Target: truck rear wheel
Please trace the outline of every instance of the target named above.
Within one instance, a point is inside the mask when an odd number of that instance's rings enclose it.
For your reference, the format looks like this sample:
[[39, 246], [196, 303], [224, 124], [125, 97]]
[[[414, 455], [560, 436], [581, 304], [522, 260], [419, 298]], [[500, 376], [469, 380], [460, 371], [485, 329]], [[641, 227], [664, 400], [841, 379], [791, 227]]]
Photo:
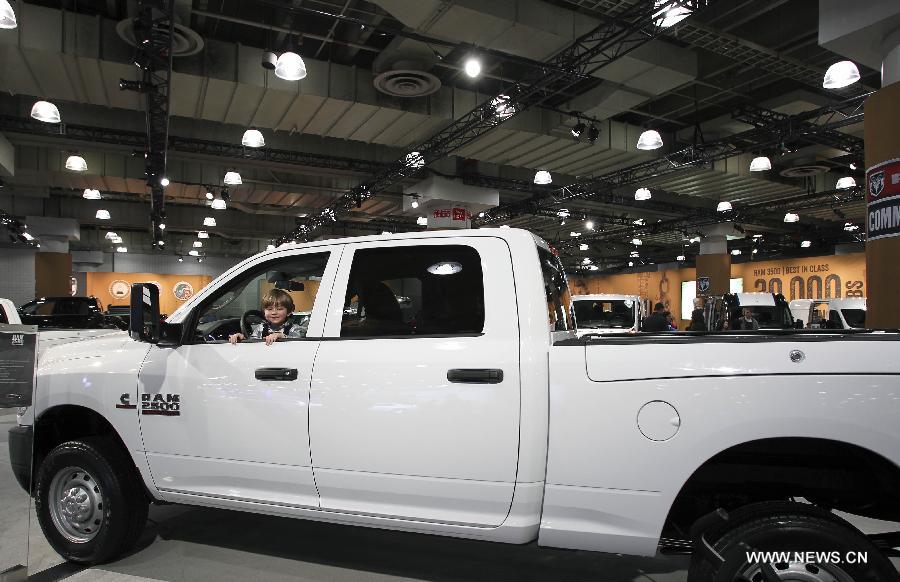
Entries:
[[134, 471], [132, 462], [119, 448], [101, 437], [89, 437], [63, 443], [51, 450], [38, 468], [35, 495], [37, 517], [44, 534], [54, 550], [67, 560], [90, 565], [106, 562], [133, 548], [145, 528], [148, 511], [148, 500]]
[[[725, 561], [718, 569], [697, 552], [692, 558], [688, 576], [688, 582], [731, 582], [736, 581], [767, 582], [774, 574], [776, 580], [814, 582], [900, 582], [897, 570], [880, 550], [859, 531], [841, 518], [808, 504], [784, 502], [772, 502], [749, 505], [735, 510], [724, 524], [710, 529], [704, 537]], [[765, 560], [758, 555], [751, 561], [752, 552], [773, 552]]]

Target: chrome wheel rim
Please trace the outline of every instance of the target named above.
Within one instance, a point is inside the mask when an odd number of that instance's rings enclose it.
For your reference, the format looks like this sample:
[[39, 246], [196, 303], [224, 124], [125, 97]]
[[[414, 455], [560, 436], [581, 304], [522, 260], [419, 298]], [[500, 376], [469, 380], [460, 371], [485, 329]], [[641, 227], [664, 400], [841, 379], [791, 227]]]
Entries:
[[[783, 562], [771, 564], [779, 580], [786, 582], [854, 582], [854, 578], [836, 564], [824, 564], [798, 561], [796, 562]], [[765, 582], [766, 579], [759, 564], [748, 565], [741, 573], [741, 576], [753, 582]]]
[[101, 488], [91, 475], [81, 467], [71, 466], [60, 470], [55, 474], [50, 484], [48, 502], [51, 518], [58, 532], [72, 543], [85, 543], [96, 537], [103, 525], [104, 500]]

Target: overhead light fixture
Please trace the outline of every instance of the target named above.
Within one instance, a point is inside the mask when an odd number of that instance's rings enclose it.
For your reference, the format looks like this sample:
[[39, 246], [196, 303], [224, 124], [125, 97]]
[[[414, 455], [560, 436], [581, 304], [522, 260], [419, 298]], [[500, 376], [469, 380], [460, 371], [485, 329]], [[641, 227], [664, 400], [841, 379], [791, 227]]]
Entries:
[[471, 57], [466, 60], [464, 67], [465, 72], [470, 78], [474, 78], [478, 77], [482, 69], [480, 61], [477, 58]]
[[758, 248], [753, 248], [751, 254], [755, 254], [754, 255], [758, 253]]
[[764, 171], [771, 170], [771, 162], [769, 158], [765, 156], [760, 156], [754, 158], [751, 162], [749, 169], [749, 171], [754, 172]]
[[236, 171], [227, 171], [224, 177], [224, 183], [227, 185], [238, 185], [242, 184], [242, 179], [240, 173]]
[[199, 251], [195, 250], [190, 250], [188, 253], [188, 255], [196, 257], [199, 256]]
[[632, 258], [638, 258], [639, 256], [639, 252], [636, 250], [634, 250], [630, 252], [629, 256]]
[[195, 248], [199, 248], [203, 247], [203, 242], [200, 240], [195, 240], [194, 242], [193, 240], [192, 246]]
[[307, 71], [306, 66], [302, 58], [296, 53], [289, 51], [280, 55], [276, 61], [275, 68], [275, 75], [279, 78], [290, 81], [295, 81], [303, 79], [307, 76]]
[[561, 219], [565, 219], [569, 217], [570, 216], [570, 212], [566, 208], [562, 208], [557, 211], [557, 217]]
[[246, 147], [260, 148], [265, 146], [265, 141], [261, 132], [253, 127], [245, 131], [242, 137], [241, 144]]
[[123, 243], [123, 238], [119, 236], [116, 236], [110, 240], [110, 243], [116, 245], [114, 244], [119, 244]]
[[847, 189], [855, 187], [856, 185], [855, 179], [852, 177], [846, 176], [848, 177], [843, 177], [837, 180], [836, 187], [838, 189]]
[[76, 155], [70, 155], [66, 160], [65, 164], [65, 168], [72, 171], [83, 172], [87, 170], [87, 164], [84, 158], [80, 156]]
[[629, 267], [633, 267], [634, 265], [635, 264], [631, 261], [629, 261], [628, 264]]
[[214, 195], [211, 191], [207, 191], [205, 194], [207, 200], [212, 200], [214, 199]]
[[181, 256], [179, 256], [177, 260], [179, 261], [177, 262], [183, 262], [184, 260], [185, 259]]
[[202, 239], [208, 239], [209, 235], [207, 231], [198, 231], [197, 236], [197, 238]]
[[418, 196], [414, 197], [410, 205], [413, 209], [417, 209], [419, 207]]
[[32, 107], [30, 115], [36, 120], [47, 123], [61, 123], [61, 118], [58, 108], [50, 102], [46, 101], [36, 101]]
[[692, 9], [678, 4], [670, 4], [670, 0], [656, 0], [654, 7], [657, 11], [653, 15], [653, 20], [660, 28], [668, 28], [680, 22], [692, 14]]
[[676, 257], [676, 261], [682, 262], [686, 260], [686, 259], [685, 255], [681, 254], [683, 255], [679, 255]]
[[34, 238], [31, 234], [26, 231], [22, 233], [22, 237], [27, 241], [31, 241], [35, 239]]
[[854, 224], [851, 222], [845, 222], [843, 229], [848, 232], [853, 232], [859, 230], [859, 226]]
[[209, 227], [213, 227], [217, 226], [215, 217], [205, 217], [203, 220], [203, 225]]
[[643, 226], [645, 225], [645, 221], [643, 218], [640, 218], [633, 220], [633, 224], [637, 226]]
[[580, 138], [581, 134], [585, 131], [586, 127], [585, 123], [578, 121], [575, 126], [571, 129], [571, 133], [573, 137], [577, 140]]
[[17, 26], [16, 16], [10, 3], [8, 0], [0, 0], [0, 29], [15, 29]]
[[589, 245], [585, 243], [583, 243], [579, 245], [579, 250], [584, 251], [590, 250], [589, 249]]
[[639, 137], [636, 148], [642, 150], [653, 150], [661, 148], [663, 146], [663, 142], [659, 132], [652, 130], [645, 130]]
[[570, 236], [574, 238], [582, 236], [581, 235], [581, 233], [574, 231], [570, 231]]
[[109, 211], [104, 209], [100, 209], [96, 211], [95, 218], [101, 220], [107, 220], [111, 219]]
[[757, 241], [763, 238], [763, 235], [758, 233], [752, 235], [752, 238]]
[[633, 244], [637, 246], [639, 246], [643, 244], [642, 240], [638, 238], [633, 238], [631, 242]]
[[652, 195], [651, 191], [647, 188], [639, 188], [635, 191], [634, 198], [637, 201], [643, 201], [651, 199]]
[[490, 104], [499, 119], [504, 120], [512, 116], [516, 113], [516, 108], [509, 104], [510, 98], [508, 95], [502, 94], [492, 100]]
[[166, 187], [170, 184], [170, 180], [166, 177], [162, 177], [160, 180], [160, 184], [162, 187]]
[[160, 222], [158, 226], [159, 229], [161, 230], [165, 230], [166, 226], [167, 225], [163, 222]]
[[784, 215], [784, 217], [783, 221], [786, 223], [795, 223], [799, 221], [799, 215], [796, 213], [794, 213], [789, 212]]
[[407, 155], [405, 159], [407, 167], [414, 168], [420, 168], [425, 165], [425, 161], [423, 157], [420, 152], [416, 151], [412, 151]]
[[123, 246], [120, 246], [116, 248], [116, 251], [119, 253], [127, 253], [127, 247]]
[[717, 211], [720, 212], [724, 212], [731, 211], [732, 209], [732, 204], [728, 201], [722, 201], [718, 203], [717, 207]]
[[823, 80], [823, 88], [830, 89], [839, 89], [850, 85], [860, 80], [860, 74], [856, 65], [850, 61], [841, 61], [831, 65], [827, 70]]
[[701, 242], [701, 237], [697, 236], [689, 239], [689, 243], [691, 243], [692, 244]]
[[741, 250], [739, 249], [734, 249], [731, 251], [731, 255], [736, 256], [742, 255], [741, 254]]
[[165, 242], [164, 240], [158, 240], [157, 243], [157, 245], [162, 246], [164, 246]]
[[587, 265], [592, 263], [592, 260], [588, 257], [584, 257], [582, 263], [583, 264]]
[[211, 204], [211, 208], [214, 210], [224, 210], [228, 207], [225, 201], [221, 199], [214, 199]]
[[811, 243], [812, 244], [810, 240], [804, 240], [800, 243], [800, 247], [803, 248], [807, 248], [811, 247]]
[[599, 137], [600, 131], [592, 122], [588, 129], [588, 141], [590, 145], [594, 145]]
[[589, 270], [594, 271], [599, 270], [599, 267], [596, 265], [590, 265], [588, 268]]
[[856, 170], [857, 168], [856, 164], [851, 162], [849, 165], [849, 168], [852, 170]]
[[545, 170], [538, 170], [534, 176], [534, 184], [541, 185], [547, 185], [552, 183], [552, 177], [549, 171]]
[[99, 190], [95, 189], [84, 189], [83, 194], [83, 198], [89, 200], [97, 200], [101, 199], [101, 195]]
[[442, 276], [455, 274], [460, 272], [463, 268], [461, 263], [453, 261], [443, 261], [438, 263], [433, 264], [426, 268], [427, 272], [436, 275]]
[[588, 230], [594, 230], [594, 225], [593, 221], [588, 220], [585, 224], [585, 228]]
[[428, 222], [428, 221], [427, 217], [423, 216], [419, 216], [421, 217], [417, 217], [416, 221], [417, 225], [422, 226], [427, 226]]
[[118, 234], [112, 231], [110, 231], [106, 233], [105, 238], [110, 240], [113, 239], [117, 238], [120, 236]]

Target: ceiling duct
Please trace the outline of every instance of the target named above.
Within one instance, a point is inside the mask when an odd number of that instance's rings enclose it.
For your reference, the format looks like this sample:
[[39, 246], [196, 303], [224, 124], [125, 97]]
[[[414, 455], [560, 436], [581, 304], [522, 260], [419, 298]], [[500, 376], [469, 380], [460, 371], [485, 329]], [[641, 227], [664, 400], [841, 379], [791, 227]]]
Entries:
[[373, 64], [374, 85], [377, 90], [388, 95], [405, 98], [423, 97], [434, 93], [440, 89], [441, 81], [429, 71], [436, 61], [436, 55], [428, 46], [420, 42], [398, 37], [393, 40], [379, 55]]
[[831, 169], [830, 166], [805, 162], [801, 162], [791, 167], [783, 169], [779, 173], [782, 177], [791, 178], [804, 178], [821, 175], [827, 172]]
[[[201, 36], [196, 32], [186, 26], [176, 22], [174, 25], [173, 40], [173, 57], [184, 57], [193, 55], [199, 53], [204, 47], [204, 42]], [[131, 46], [137, 46], [134, 30], [134, 18], [126, 18], [116, 24], [116, 31], [119, 37]]]

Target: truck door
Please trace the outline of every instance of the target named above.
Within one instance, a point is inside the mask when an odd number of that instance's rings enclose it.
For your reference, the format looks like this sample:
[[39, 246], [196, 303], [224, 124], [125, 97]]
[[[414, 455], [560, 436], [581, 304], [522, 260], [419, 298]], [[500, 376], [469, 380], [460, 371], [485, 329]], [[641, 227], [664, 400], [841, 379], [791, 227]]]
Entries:
[[[287, 250], [251, 265], [215, 290], [186, 316], [187, 342], [175, 348], [152, 347], [139, 374], [139, 416], [143, 441], [155, 483], [167, 500], [179, 500], [178, 494], [275, 503], [289, 507], [319, 507], [313, 479], [308, 440], [308, 404], [310, 373], [321, 334], [339, 252], [332, 247], [324, 249]], [[261, 309], [261, 301], [275, 289], [288, 293], [294, 304], [289, 338], [266, 346], [262, 340], [249, 338], [233, 346], [227, 337], [240, 331], [242, 316], [261, 329], [262, 319], [248, 313]]]
[[510, 252], [504, 240], [484, 237], [455, 237], [351, 244], [346, 247], [330, 304], [325, 334], [315, 363], [310, 401], [310, 425], [313, 466], [323, 509], [409, 519], [491, 526], [501, 525], [509, 510], [515, 486], [518, 456], [520, 399], [518, 318]]

